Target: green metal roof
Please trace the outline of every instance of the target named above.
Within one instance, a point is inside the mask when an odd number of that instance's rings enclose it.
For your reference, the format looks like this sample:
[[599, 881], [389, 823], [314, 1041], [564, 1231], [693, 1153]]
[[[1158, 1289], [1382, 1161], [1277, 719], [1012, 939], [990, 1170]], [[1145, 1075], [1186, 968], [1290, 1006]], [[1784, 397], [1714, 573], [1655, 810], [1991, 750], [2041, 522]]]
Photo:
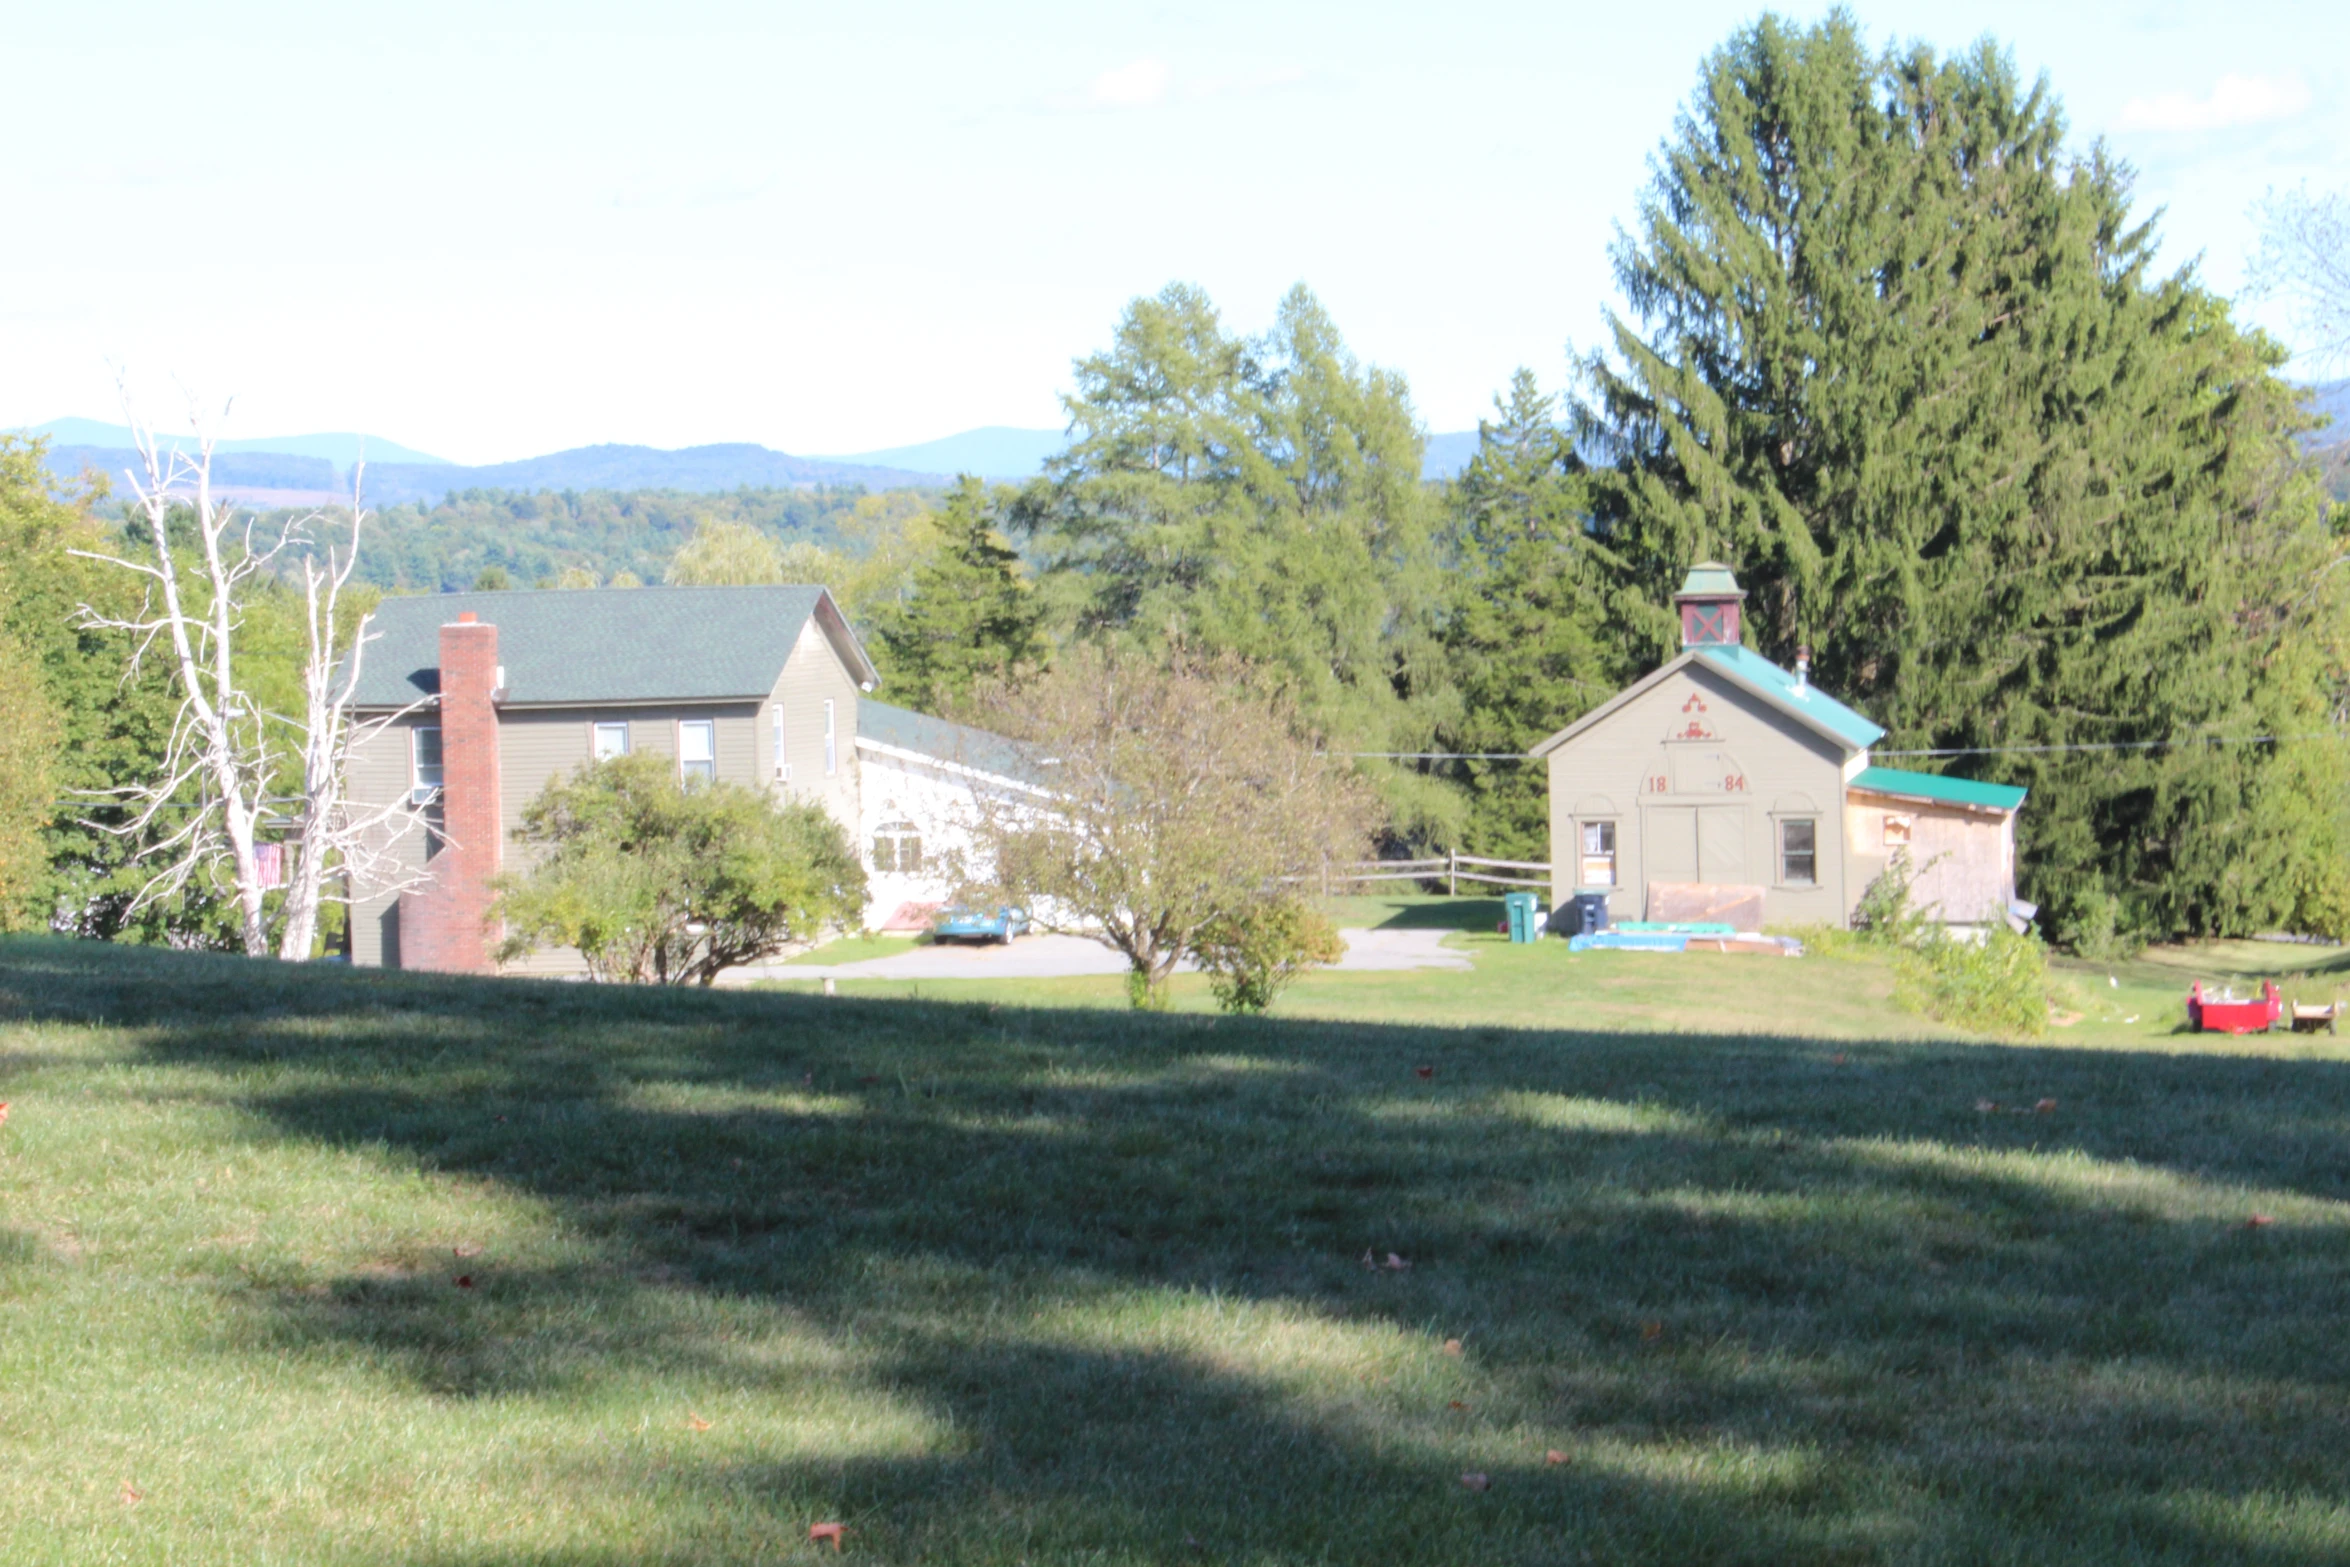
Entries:
[[[805, 586], [683, 587], [475, 592], [384, 599], [376, 611], [356, 699], [359, 707], [399, 707], [439, 690], [439, 628], [469, 610], [498, 629], [498, 658], [506, 669], [506, 706], [763, 698], [771, 692], [803, 628], [826, 596], [822, 587]], [[851, 669], [865, 661], [859, 648]]]
[[2028, 791], [2021, 787], [1872, 766], [1860, 771], [1850, 782], [1848, 788], [1993, 810], [2014, 811], [2024, 804]]
[[1744, 597], [1731, 568], [1716, 562], [1701, 562], [1692, 566], [1677, 596], [1719, 597], [1726, 596]]
[[1707, 646], [1690, 650], [1697, 659], [1749, 688], [1768, 701], [1826, 731], [1854, 749], [1864, 749], [1882, 738], [1886, 731], [1808, 682], [1799, 685], [1794, 675], [1744, 646]]
[[858, 708], [858, 738], [1038, 786], [1049, 784], [1051, 773], [1038, 749], [995, 733], [867, 699]]

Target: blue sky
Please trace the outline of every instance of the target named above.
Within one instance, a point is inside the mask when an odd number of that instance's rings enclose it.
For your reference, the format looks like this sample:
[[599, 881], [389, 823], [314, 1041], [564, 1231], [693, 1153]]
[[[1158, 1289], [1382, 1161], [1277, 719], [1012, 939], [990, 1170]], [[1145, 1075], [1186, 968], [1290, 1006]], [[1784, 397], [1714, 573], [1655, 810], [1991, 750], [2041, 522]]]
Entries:
[[[1432, 429], [1470, 427], [1517, 364], [1561, 382], [1570, 343], [1596, 343], [1611, 295], [1605, 252], [1705, 54], [1755, 5], [1068, 5], [703, 4], [39, 5], [7, 0], [4, 191], [13, 235], [0, 254], [0, 428], [71, 414], [114, 417], [117, 362], [153, 416], [177, 420], [186, 389], [237, 399], [228, 434], [364, 429], [461, 461], [494, 461], [598, 441], [755, 441], [799, 453], [856, 452], [987, 424], [1056, 425], [1070, 360], [1104, 343], [1124, 302], [1176, 278], [1205, 285], [1237, 328], [1259, 329], [1291, 282], [1316, 289], [1362, 356], [1404, 371]], [[2164, 207], [2168, 253], [2232, 292], [2254, 234], [2246, 208], [2269, 185], [2350, 186], [2350, 5], [2037, 4], [1857, 4], [1870, 32], [1957, 47], [1988, 32], [2058, 89], [2081, 146], [2101, 134], [2140, 171], [2141, 208]]]

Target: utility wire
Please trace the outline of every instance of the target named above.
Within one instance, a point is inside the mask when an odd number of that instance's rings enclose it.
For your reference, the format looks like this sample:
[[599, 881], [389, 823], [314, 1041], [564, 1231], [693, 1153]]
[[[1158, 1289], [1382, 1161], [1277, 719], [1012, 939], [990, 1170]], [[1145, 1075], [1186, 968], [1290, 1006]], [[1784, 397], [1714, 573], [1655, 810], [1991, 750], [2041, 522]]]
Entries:
[[[1915, 758], [2031, 754], [2086, 753], [2185, 748], [2198, 745], [2219, 746], [2295, 743], [2350, 738], [2341, 730], [2298, 735], [2259, 735], [2244, 737], [2194, 737], [2134, 742], [2090, 742], [2040, 745], [1933, 748], [1871, 751], [1872, 757]], [[1538, 759], [1524, 753], [1368, 752], [1343, 754], [1353, 759], [1527, 761]]]

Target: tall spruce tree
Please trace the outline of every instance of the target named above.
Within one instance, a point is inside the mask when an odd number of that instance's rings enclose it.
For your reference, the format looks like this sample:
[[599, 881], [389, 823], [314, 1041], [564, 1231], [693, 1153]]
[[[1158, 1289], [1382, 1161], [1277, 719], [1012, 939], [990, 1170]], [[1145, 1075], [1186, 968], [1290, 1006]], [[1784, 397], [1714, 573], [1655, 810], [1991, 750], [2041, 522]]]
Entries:
[[878, 653], [891, 698], [928, 713], [959, 705], [980, 679], [1009, 679], [1041, 665], [1049, 649], [1042, 629], [1043, 611], [1018, 555], [997, 529], [1009, 492], [992, 492], [976, 477], [962, 476], [933, 522], [942, 542], [915, 572], [907, 597], [877, 613]]
[[[1069, 630], [1152, 646], [1183, 645], [1198, 653], [1232, 652], [1276, 672], [1310, 723], [1339, 747], [1367, 752], [1423, 750], [1448, 712], [1446, 663], [1437, 636], [1443, 578], [1435, 546], [1437, 510], [1420, 476], [1423, 441], [1402, 376], [1357, 362], [1321, 305], [1301, 285], [1284, 298], [1271, 332], [1254, 341], [1227, 333], [1212, 303], [1198, 289], [1178, 284], [1130, 305], [1108, 350], [1076, 364], [1076, 390], [1065, 398], [1071, 443], [1021, 499], [1019, 518], [1039, 543], [1047, 595]], [[1439, 831], [1458, 817], [1457, 795], [1409, 768], [1374, 768], [1395, 820], [1407, 830]]]
[[2156, 275], [2151, 225], [2131, 220], [2129, 173], [2098, 147], [2072, 156], [2057, 100], [1989, 42], [1947, 59], [1921, 47], [1873, 54], [1845, 12], [1808, 28], [1766, 15], [1709, 57], [1615, 270], [1637, 322], [1613, 321], [1614, 355], [1591, 359], [1584, 438], [1613, 459], [1591, 478], [1595, 525], [1641, 586], [1650, 648], [1670, 646], [1663, 602], [1677, 573], [1704, 555], [1730, 560], [1750, 594], [1749, 633], [1782, 661], [1808, 642], [1819, 681], [1887, 726], [1883, 750], [1986, 747], [1964, 770], [2033, 788], [2020, 828], [2025, 894], [2051, 906], [2060, 927], [2161, 935], [2311, 921], [2343, 882], [2340, 832], [2296, 836], [2275, 806], [2282, 778], [2340, 797], [2341, 753], [2213, 744], [2299, 724], [2325, 674], [2293, 648], [2324, 592], [2332, 546], [2290, 440], [2302, 420], [2272, 344], [2239, 329], [2190, 271]]
[[1445, 736], [1458, 751], [1483, 754], [1461, 764], [1470, 799], [1466, 846], [1487, 854], [1525, 859], [1548, 856], [1547, 776], [1536, 763], [1492, 759], [1523, 750], [1607, 697], [1637, 672], [1625, 642], [1612, 631], [1608, 593], [1623, 573], [1590, 530], [1588, 486], [1551, 398], [1529, 370], [1519, 369], [1490, 420], [1480, 421], [1478, 450], [1449, 491], [1457, 555], [1444, 637], [1463, 706]]

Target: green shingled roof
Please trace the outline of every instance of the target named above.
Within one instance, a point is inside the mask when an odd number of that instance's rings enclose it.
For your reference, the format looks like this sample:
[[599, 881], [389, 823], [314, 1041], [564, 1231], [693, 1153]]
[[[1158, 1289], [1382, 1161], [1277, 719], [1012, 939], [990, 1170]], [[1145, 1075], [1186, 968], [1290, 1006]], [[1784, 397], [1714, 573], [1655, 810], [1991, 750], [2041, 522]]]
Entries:
[[1871, 766], [1854, 775], [1847, 788], [1985, 809], [2012, 811], [2022, 806], [2028, 791], [2021, 787]]
[[[475, 592], [386, 599], [377, 608], [356, 699], [361, 707], [398, 707], [438, 690], [439, 628], [468, 610], [498, 629], [498, 657], [506, 672], [506, 706], [764, 698], [773, 690], [785, 661], [825, 593], [816, 585]], [[860, 650], [850, 664], [862, 678], [870, 675]]]
[[1696, 658], [1790, 713], [1803, 718], [1856, 749], [1869, 747], [1885, 735], [1883, 729], [1808, 682], [1799, 685], [1794, 675], [1744, 646], [1708, 646], [1693, 650]]
[[1043, 787], [1052, 776], [1037, 748], [994, 733], [867, 699], [858, 708], [858, 740], [876, 743]]
[[1715, 562], [1701, 562], [1692, 566], [1676, 596], [1730, 596], [1745, 597], [1729, 567]]

